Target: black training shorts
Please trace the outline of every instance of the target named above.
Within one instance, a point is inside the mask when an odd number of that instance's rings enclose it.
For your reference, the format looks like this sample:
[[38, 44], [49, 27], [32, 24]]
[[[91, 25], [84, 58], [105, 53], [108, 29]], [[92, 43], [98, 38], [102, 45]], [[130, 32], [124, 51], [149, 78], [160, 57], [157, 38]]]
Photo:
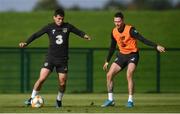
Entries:
[[55, 67], [56, 68], [56, 72], [59, 73], [67, 73], [68, 71], [68, 63], [66, 59], [64, 60], [60, 60], [55, 58], [49, 57], [47, 57], [43, 65], [43, 68], [47, 68], [47, 69], [51, 70], [51, 73]]
[[136, 66], [138, 64], [139, 58], [139, 53], [137, 52], [133, 52], [129, 54], [126, 54], [118, 53], [116, 58], [114, 62], [119, 65], [122, 69], [126, 67], [129, 63], [134, 63]]

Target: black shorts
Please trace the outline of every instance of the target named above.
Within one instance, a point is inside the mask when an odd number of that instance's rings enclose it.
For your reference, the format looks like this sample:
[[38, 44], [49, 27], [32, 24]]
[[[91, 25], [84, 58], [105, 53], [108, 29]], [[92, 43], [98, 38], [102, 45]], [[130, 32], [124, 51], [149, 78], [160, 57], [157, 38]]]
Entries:
[[61, 60], [53, 58], [51, 58], [47, 57], [43, 65], [43, 68], [47, 68], [48, 69], [52, 72], [54, 68], [56, 68], [56, 72], [59, 73], [67, 73], [68, 71], [68, 64], [67, 60]]
[[122, 69], [126, 67], [129, 63], [134, 63], [136, 66], [138, 64], [139, 58], [139, 53], [137, 52], [132, 52], [134, 53], [126, 54], [118, 53], [116, 58], [114, 62], [119, 65]]

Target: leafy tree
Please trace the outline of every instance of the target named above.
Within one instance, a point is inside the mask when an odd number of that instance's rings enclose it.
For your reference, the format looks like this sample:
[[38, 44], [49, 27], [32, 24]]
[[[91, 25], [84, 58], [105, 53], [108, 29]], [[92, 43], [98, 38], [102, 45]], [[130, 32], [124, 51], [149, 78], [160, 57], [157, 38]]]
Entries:
[[146, 9], [161, 10], [173, 8], [172, 7], [170, 3], [169, 0], [134, 0], [133, 3], [134, 6], [138, 9]]
[[62, 6], [60, 6], [58, 2], [56, 1], [58, 0], [39, 0], [35, 7], [34, 6], [34, 11], [43, 10], [53, 10], [57, 9], [61, 7], [62, 8]]
[[108, 10], [116, 10], [121, 9], [121, 10], [126, 8], [126, 6], [122, 4], [120, 4], [122, 3], [117, 0], [109, 0], [105, 5], [103, 9]]

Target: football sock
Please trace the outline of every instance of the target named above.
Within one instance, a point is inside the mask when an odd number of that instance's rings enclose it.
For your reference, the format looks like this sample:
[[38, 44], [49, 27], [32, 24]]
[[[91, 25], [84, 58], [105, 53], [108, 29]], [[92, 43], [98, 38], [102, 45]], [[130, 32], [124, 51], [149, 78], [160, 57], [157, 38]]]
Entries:
[[57, 96], [57, 100], [60, 101], [61, 101], [64, 93], [63, 93], [59, 91]]
[[40, 91], [33, 90], [31, 96], [31, 98], [34, 98], [39, 92]]
[[133, 102], [133, 96], [131, 95], [129, 95], [128, 102], [131, 101], [129, 102]]
[[108, 100], [113, 101], [113, 93], [108, 93]]

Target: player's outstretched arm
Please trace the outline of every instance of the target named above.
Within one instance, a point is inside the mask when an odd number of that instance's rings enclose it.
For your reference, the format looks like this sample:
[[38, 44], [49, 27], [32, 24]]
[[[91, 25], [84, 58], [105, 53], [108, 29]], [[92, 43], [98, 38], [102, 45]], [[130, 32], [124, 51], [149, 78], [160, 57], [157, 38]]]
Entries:
[[84, 36], [85, 39], [90, 40], [91, 40], [91, 37], [86, 34]]
[[27, 47], [27, 43], [23, 42], [20, 42], [19, 45], [20, 48], [24, 48], [26, 45]]
[[157, 45], [157, 50], [160, 52], [165, 52], [165, 47], [161, 46], [162, 45]]

